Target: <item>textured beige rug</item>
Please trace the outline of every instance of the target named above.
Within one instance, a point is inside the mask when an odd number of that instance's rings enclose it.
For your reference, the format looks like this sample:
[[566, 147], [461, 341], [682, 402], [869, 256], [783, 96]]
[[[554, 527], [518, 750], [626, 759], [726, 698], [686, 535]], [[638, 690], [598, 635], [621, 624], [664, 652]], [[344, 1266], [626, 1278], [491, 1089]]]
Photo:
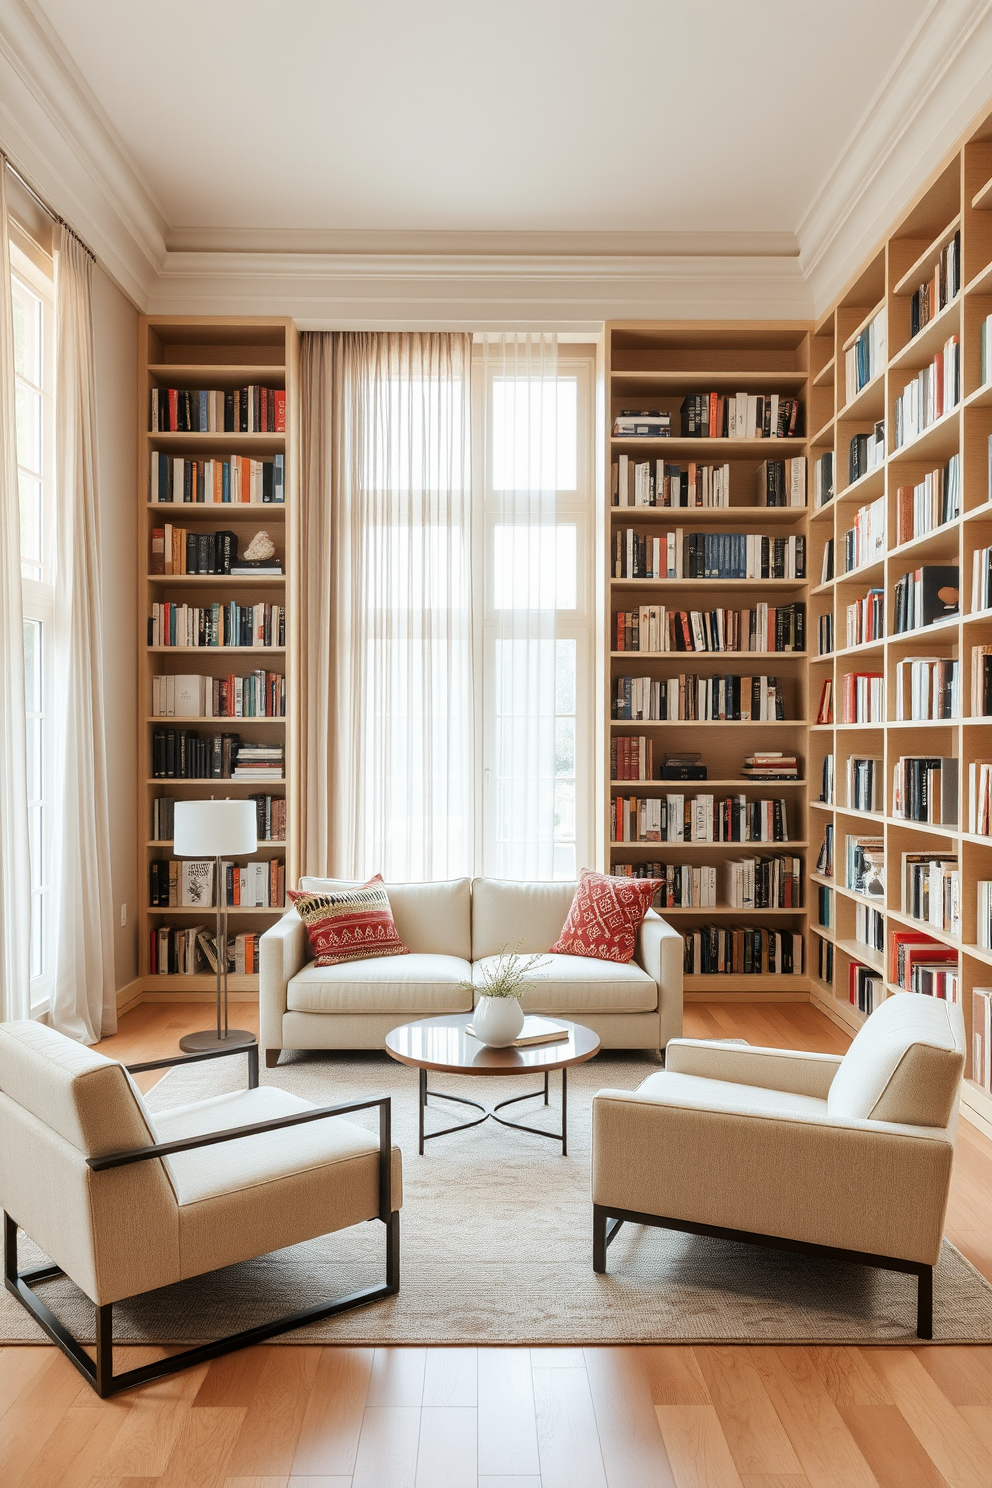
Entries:
[[[625, 1226], [609, 1250], [609, 1275], [592, 1273], [589, 1176], [591, 1099], [599, 1087], [633, 1088], [658, 1066], [647, 1056], [606, 1054], [570, 1073], [568, 1158], [548, 1140], [503, 1129], [492, 1122], [429, 1144], [423, 1159], [416, 1152], [416, 1072], [379, 1055], [285, 1054], [279, 1067], [261, 1077], [318, 1103], [391, 1092], [394, 1134], [404, 1153], [401, 1290], [398, 1296], [272, 1341], [417, 1344], [592, 1344], [658, 1342], [915, 1343], [915, 1278], [637, 1226]], [[235, 1331], [378, 1281], [381, 1274], [382, 1227], [370, 1224], [153, 1294], [139, 1304], [115, 1309], [116, 1335], [123, 1342], [189, 1343]], [[947, 1242], [935, 1278], [935, 1342], [992, 1343], [992, 1287]], [[244, 1084], [240, 1059], [170, 1072], [148, 1097], [153, 1108], [178, 1105]], [[71, 1283], [59, 1280], [44, 1289], [49, 1304], [81, 1337], [92, 1336], [92, 1309]], [[0, 1343], [43, 1341], [39, 1329], [6, 1291], [0, 1303]], [[515, 1081], [431, 1076], [445, 1088], [493, 1103], [522, 1089]], [[520, 1104], [516, 1114], [535, 1125], [559, 1123], [557, 1076], [553, 1076], [553, 1105]], [[449, 1124], [459, 1109], [451, 1105], [428, 1118], [437, 1126]], [[24, 1244], [22, 1265], [38, 1255]]]

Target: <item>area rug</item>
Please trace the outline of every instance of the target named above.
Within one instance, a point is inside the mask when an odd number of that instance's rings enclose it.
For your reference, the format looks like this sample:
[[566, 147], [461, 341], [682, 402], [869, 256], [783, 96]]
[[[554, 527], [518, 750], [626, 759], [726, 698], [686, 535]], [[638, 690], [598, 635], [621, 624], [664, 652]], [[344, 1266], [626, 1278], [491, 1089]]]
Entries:
[[[491, 1122], [428, 1144], [424, 1158], [417, 1156], [417, 1072], [378, 1054], [288, 1054], [261, 1078], [322, 1105], [387, 1092], [393, 1096], [393, 1133], [405, 1156], [400, 1295], [276, 1339], [274, 1343], [580, 1345], [673, 1342], [915, 1344], [915, 1277], [633, 1225], [624, 1226], [609, 1250], [609, 1273], [598, 1277], [591, 1267], [590, 1131], [592, 1097], [602, 1087], [633, 1089], [658, 1067], [649, 1056], [606, 1053], [569, 1073], [569, 1157], [545, 1139], [504, 1129]], [[382, 1274], [382, 1226], [373, 1223], [174, 1286], [115, 1309], [115, 1336], [120, 1342], [188, 1344], [251, 1327], [268, 1319], [377, 1282]], [[935, 1343], [992, 1343], [992, 1286], [946, 1241], [934, 1285]], [[243, 1061], [230, 1059], [169, 1072], [147, 1097], [153, 1110], [182, 1104], [244, 1085]], [[81, 1337], [92, 1339], [93, 1308], [71, 1283], [61, 1279], [44, 1288], [47, 1304]], [[491, 1103], [522, 1091], [516, 1080], [431, 1076], [443, 1088]], [[0, 1305], [0, 1343], [44, 1341], [29, 1315], [4, 1291]], [[516, 1107], [517, 1118], [554, 1127], [559, 1121], [557, 1074], [550, 1109], [537, 1100]], [[463, 1117], [466, 1109], [450, 1105], [429, 1115], [429, 1129]], [[21, 1265], [38, 1263], [39, 1253], [24, 1242]]]

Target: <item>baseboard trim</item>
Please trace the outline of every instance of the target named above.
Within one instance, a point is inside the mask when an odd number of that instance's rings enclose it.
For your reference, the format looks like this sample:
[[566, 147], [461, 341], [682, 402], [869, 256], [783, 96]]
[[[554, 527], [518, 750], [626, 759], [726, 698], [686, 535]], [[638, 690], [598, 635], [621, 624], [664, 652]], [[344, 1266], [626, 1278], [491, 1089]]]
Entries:
[[[214, 1006], [216, 1002], [215, 993], [178, 989], [171, 992], [154, 989], [146, 986], [139, 999], [142, 1003], [194, 1003]], [[255, 993], [240, 991], [230, 991], [228, 997], [229, 1004], [241, 1003], [257, 1005], [259, 997]]]
[[116, 1005], [118, 1017], [140, 1005], [142, 997], [143, 982], [138, 977], [116, 991]]

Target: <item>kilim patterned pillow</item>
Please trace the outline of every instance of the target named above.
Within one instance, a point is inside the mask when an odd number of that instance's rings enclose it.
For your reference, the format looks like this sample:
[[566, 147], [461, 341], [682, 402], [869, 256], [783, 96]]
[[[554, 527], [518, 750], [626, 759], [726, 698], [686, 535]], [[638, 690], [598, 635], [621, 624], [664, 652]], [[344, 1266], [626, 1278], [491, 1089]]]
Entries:
[[376, 875], [361, 887], [319, 892], [289, 891], [289, 896], [306, 927], [317, 966], [328, 966], [356, 960], [410, 954], [399, 937], [381, 875]]
[[661, 880], [609, 876], [583, 869], [569, 913], [558, 940], [551, 948], [551, 952], [624, 963], [632, 959], [636, 943], [636, 935], [654, 896], [662, 885]]

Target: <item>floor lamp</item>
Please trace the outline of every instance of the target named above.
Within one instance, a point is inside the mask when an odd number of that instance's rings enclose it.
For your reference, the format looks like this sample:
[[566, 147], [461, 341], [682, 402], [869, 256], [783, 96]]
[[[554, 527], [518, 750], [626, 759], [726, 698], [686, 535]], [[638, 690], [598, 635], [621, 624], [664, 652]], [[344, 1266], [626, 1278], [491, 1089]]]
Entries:
[[177, 800], [174, 809], [173, 851], [180, 858], [214, 858], [214, 896], [216, 907], [216, 1029], [189, 1034], [180, 1039], [180, 1048], [186, 1052], [197, 1052], [224, 1047], [247, 1047], [258, 1042], [251, 1031], [228, 1028], [227, 897], [221, 859], [254, 853], [257, 849], [256, 806], [254, 800]]

